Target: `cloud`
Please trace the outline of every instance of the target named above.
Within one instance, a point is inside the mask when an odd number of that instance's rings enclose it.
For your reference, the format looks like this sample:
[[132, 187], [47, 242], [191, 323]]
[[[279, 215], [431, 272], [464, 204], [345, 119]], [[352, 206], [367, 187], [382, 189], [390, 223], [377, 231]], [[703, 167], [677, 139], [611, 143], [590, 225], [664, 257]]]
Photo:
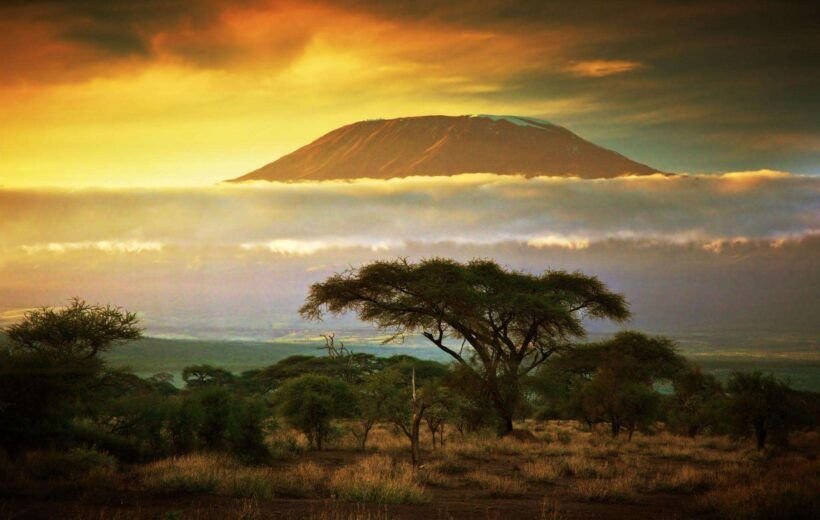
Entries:
[[0, 190], [0, 246], [23, 247], [32, 252], [92, 249], [130, 253], [159, 250], [167, 246], [184, 247], [215, 246], [298, 255], [312, 255], [338, 248], [398, 249], [408, 241], [488, 244], [512, 241], [536, 247], [553, 246], [579, 248], [610, 239], [645, 240], [704, 244], [728, 240], [778, 240], [810, 234], [820, 229], [820, 178], [766, 170], [710, 175], [627, 177], [605, 180], [584, 180], [580, 178], [504, 176], [489, 174], [469, 174], [450, 177], [412, 177], [404, 179], [226, 185], [211, 188], [118, 190]]
[[566, 66], [565, 70], [572, 74], [585, 77], [603, 77], [632, 71], [645, 67], [642, 63], [636, 61], [618, 60], [589, 60], [587, 61], [581, 61], [572, 63]]
[[42, 253], [63, 253], [75, 251], [90, 250], [105, 252], [132, 253], [153, 252], [157, 252], [162, 250], [163, 245], [159, 242], [129, 241], [106, 241], [86, 242], [56, 242], [42, 243], [20, 246], [24, 251], [31, 255]]
[[464, 261], [477, 257], [492, 258], [511, 268], [537, 273], [549, 268], [577, 270], [596, 275], [630, 301], [637, 318], [630, 326], [661, 332], [711, 329], [818, 334], [816, 312], [820, 283], [816, 268], [820, 253], [820, 178], [763, 170], [710, 175], [627, 177], [600, 180], [472, 174], [448, 177], [213, 186], [208, 188], [127, 189], [0, 189], [0, 311], [59, 304], [74, 295], [139, 311], [150, 334], [267, 339], [313, 328], [361, 333], [368, 328], [351, 317], [318, 325], [305, 324], [296, 312], [311, 284], [339, 271], [378, 259], [404, 257], [414, 260], [442, 255]]

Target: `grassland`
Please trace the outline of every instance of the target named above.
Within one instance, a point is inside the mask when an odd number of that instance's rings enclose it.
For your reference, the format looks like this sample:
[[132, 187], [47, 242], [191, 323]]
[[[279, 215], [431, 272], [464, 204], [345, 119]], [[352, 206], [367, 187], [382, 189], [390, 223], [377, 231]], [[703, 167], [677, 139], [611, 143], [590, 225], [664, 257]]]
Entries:
[[[816, 432], [795, 434], [790, 448], [757, 452], [750, 444], [724, 437], [685, 438], [662, 432], [652, 435], [636, 434], [632, 441], [610, 438], [602, 431], [588, 431], [577, 423], [552, 421], [518, 424], [534, 433], [534, 440], [497, 439], [488, 434], [449, 435], [444, 446], [435, 449], [425, 438], [422, 464], [416, 469], [409, 464], [405, 439], [386, 427], [377, 427], [366, 451], [359, 451], [351, 434], [340, 434], [324, 452], [306, 451], [306, 440], [293, 431], [280, 430], [269, 440], [270, 444], [291, 446], [268, 465], [246, 466], [223, 455], [200, 453], [160, 460], [146, 465], [116, 468], [110, 459], [89, 453], [59, 454], [44, 452], [32, 455], [23, 472], [0, 460], [0, 518], [92, 518], [96, 519], [177, 518], [207, 519], [244, 518], [384, 519], [389, 518], [523, 518], [546, 519], [601, 518], [665, 518], [810, 519], [820, 514], [820, 436]], [[65, 469], [61, 473], [50, 470], [49, 464]]]

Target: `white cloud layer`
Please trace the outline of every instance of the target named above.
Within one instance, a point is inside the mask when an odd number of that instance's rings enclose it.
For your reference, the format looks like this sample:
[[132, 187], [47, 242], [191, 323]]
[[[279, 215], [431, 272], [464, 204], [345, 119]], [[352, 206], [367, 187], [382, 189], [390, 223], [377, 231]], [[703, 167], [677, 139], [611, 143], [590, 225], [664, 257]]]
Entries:
[[254, 329], [254, 337], [265, 337], [271, 330], [304, 326], [295, 313], [309, 285], [335, 271], [378, 258], [448, 256], [464, 260], [477, 256], [494, 258], [509, 266], [537, 272], [547, 268], [579, 269], [599, 276], [631, 300], [640, 325], [653, 329], [668, 327], [746, 326], [817, 331], [812, 309], [820, 307], [820, 178], [768, 171], [707, 175], [631, 177], [604, 180], [546, 177], [530, 179], [482, 174], [399, 180], [215, 186], [195, 189], [83, 190], [0, 190], [0, 311], [61, 303], [72, 294], [144, 311], [150, 332], [200, 334], [215, 327], [214, 336]]
[[164, 244], [196, 246], [232, 245], [246, 249], [263, 248], [275, 253], [308, 255], [331, 248], [358, 247], [390, 250], [407, 241], [490, 243], [517, 241], [537, 247], [549, 246], [584, 247], [598, 240], [623, 239], [710, 243], [729, 240], [788, 240], [817, 232], [820, 227], [820, 178], [767, 171], [719, 175], [629, 177], [606, 180], [548, 177], [526, 179], [522, 177], [473, 174], [452, 177], [399, 179], [395, 180], [222, 186], [202, 189], [35, 191], [0, 190], [0, 246], [19, 246], [31, 251], [56, 251], [91, 247], [102, 251], [139, 252], [157, 250]]

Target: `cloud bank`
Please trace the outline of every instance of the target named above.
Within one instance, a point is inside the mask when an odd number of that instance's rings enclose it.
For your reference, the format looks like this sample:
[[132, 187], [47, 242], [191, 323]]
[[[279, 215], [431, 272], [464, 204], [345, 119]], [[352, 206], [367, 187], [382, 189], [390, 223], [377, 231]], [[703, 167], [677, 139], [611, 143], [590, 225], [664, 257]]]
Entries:
[[338, 270], [379, 258], [447, 256], [462, 259], [491, 256], [506, 265], [535, 272], [550, 268], [579, 269], [599, 276], [631, 300], [640, 325], [652, 328], [757, 327], [816, 331], [812, 310], [817, 308], [820, 291], [820, 178], [770, 171], [709, 175], [631, 177], [603, 180], [549, 177], [533, 178], [481, 174], [397, 180], [215, 186], [210, 188], [122, 190], [0, 190], [0, 311], [57, 303], [74, 294], [140, 309], [153, 332], [208, 331], [266, 338], [272, 331], [305, 327], [294, 313], [310, 284]]
[[327, 248], [363, 247], [384, 250], [398, 249], [405, 241], [475, 243], [520, 242], [534, 247], [555, 246], [581, 248], [598, 241], [617, 239], [712, 245], [724, 241], [794, 241], [820, 231], [820, 178], [767, 171], [718, 175], [629, 177], [591, 181], [574, 178], [540, 177], [530, 180], [517, 176], [471, 174], [445, 178], [420, 177], [382, 181], [275, 183], [195, 189], [101, 190], [0, 190], [0, 245], [8, 249], [18, 247], [32, 254], [84, 248], [136, 253], [168, 246], [235, 246], [244, 250], [265, 249], [273, 253], [312, 254]]

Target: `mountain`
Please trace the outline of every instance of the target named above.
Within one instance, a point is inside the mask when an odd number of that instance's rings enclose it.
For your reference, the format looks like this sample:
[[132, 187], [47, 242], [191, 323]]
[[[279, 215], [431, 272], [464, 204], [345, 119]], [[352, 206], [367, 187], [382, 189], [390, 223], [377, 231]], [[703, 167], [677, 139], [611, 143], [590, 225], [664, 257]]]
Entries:
[[526, 117], [478, 115], [474, 116], [428, 116], [362, 121], [336, 129], [305, 146], [233, 181], [265, 180], [270, 181], [321, 180], [365, 178], [385, 179], [415, 175], [440, 176], [464, 173], [479, 173], [579, 176], [585, 178], [609, 178], [627, 174], [652, 174], [658, 170], [586, 141], [567, 129], [542, 120]]

